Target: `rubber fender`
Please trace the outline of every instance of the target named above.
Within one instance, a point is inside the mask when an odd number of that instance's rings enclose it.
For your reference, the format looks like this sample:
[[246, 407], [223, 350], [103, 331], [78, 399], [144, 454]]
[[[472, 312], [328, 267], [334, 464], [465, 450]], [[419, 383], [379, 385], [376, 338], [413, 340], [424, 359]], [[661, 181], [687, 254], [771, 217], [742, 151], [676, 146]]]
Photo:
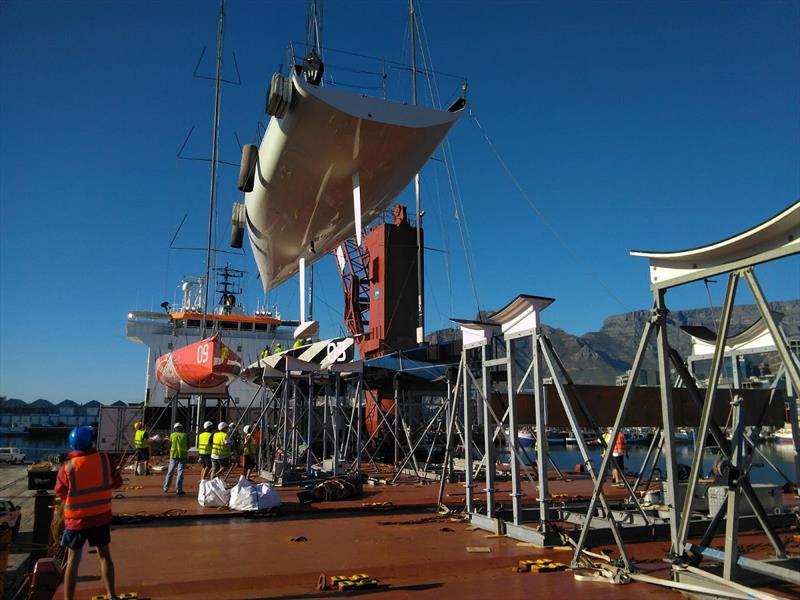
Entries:
[[281, 116], [282, 118], [286, 112], [290, 108], [293, 94], [293, 81], [289, 78], [285, 78], [283, 97], [285, 103], [285, 107]]
[[265, 108], [265, 113], [272, 116], [275, 112], [279, 99], [279, 95], [277, 91], [279, 82], [281, 77], [280, 73], [274, 73], [271, 80], [267, 93]]
[[232, 248], [239, 249], [243, 247], [244, 228], [233, 223], [231, 227], [231, 232], [230, 247]]
[[233, 248], [242, 248], [246, 218], [246, 209], [244, 203], [234, 203], [232, 208], [231, 227], [231, 235], [230, 246]]
[[252, 144], [245, 144], [242, 151], [237, 189], [243, 192], [252, 192], [254, 185], [255, 173], [258, 157], [258, 148]]
[[292, 82], [278, 73], [274, 73], [270, 85], [266, 106], [266, 112], [271, 116], [278, 118], [282, 118], [286, 113], [291, 103], [292, 93]]

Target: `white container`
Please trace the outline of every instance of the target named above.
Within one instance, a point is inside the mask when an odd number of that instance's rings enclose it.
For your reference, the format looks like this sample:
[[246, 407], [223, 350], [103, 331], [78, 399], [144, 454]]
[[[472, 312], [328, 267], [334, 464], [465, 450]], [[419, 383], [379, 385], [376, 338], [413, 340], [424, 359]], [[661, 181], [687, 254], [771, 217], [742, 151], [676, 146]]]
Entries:
[[[696, 485], [692, 508], [696, 512], [705, 512], [709, 510], [706, 491], [713, 479], [699, 479]], [[673, 504], [671, 496], [670, 489], [666, 484], [666, 482], [662, 482], [662, 489], [663, 503], [670, 506]], [[681, 498], [683, 498], [688, 488], [688, 481], [679, 481], [678, 485], [681, 492]], [[682, 509], [682, 506], [678, 508]]]
[[[767, 514], [776, 513], [783, 509], [782, 487], [774, 484], [752, 484], [756, 496], [762, 505]], [[713, 517], [719, 509], [727, 496], [728, 490], [727, 486], [712, 486], [708, 488], [708, 502], [709, 516]], [[753, 510], [743, 493], [740, 493], [738, 507], [740, 515], [754, 515]]]

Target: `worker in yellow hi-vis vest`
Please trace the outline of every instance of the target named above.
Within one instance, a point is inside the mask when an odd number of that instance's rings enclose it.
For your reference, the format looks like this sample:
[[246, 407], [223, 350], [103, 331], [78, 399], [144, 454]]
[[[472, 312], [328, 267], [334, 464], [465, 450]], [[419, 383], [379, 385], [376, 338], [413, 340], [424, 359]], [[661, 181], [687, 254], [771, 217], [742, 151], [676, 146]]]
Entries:
[[170, 436], [170, 459], [167, 473], [164, 481], [163, 488], [164, 493], [168, 493], [172, 481], [173, 473], [177, 473], [176, 484], [176, 491], [177, 495], [184, 495], [183, 485], [184, 473], [188, 451], [188, 436], [184, 431], [182, 423], [176, 422], [173, 427], [173, 431]]
[[214, 424], [210, 421], [205, 421], [203, 425], [204, 431], [199, 434], [198, 439], [198, 449], [199, 459], [202, 466], [200, 478], [205, 479], [210, 478], [212, 471], [212, 462], [211, 458], [214, 432], [212, 430]]
[[211, 477], [213, 478], [218, 476], [226, 469], [230, 467], [231, 448], [227, 433], [228, 425], [225, 421], [218, 423], [218, 431], [213, 435], [212, 444], [212, 452], [211, 456], [212, 462], [212, 470]]
[[142, 422], [138, 421], [134, 425], [135, 432], [134, 435], [135, 462], [134, 475], [149, 475], [149, 453], [150, 449], [147, 431]]

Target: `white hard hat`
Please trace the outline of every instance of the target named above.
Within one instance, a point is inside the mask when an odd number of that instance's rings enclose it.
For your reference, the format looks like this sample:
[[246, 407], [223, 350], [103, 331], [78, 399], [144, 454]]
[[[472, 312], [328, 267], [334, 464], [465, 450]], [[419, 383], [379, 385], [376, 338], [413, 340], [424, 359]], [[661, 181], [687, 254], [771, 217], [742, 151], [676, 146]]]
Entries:
[[182, 429], [183, 427], [182, 423], [178, 422], [176, 422], [173, 426], [174, 429]]
[[235, 428], [236, 426], [237, 425], [233, 422], [230, 422], [229, 425], [230, 428]]
[[213, 427], [213, 422], [209, 421], [205, 421], [203, 424], [203, 428], [206, 429], [208, 428]]
[[251, 426], [249, 425], [245, 425], [243, 429], [244, 433], [249, 433], [251, 430]]
[[218, 425], [218, 430], [221, 430], [219, 431], [226, 429], [228, 426], [228, 424], [224, 422], [220, 422]]

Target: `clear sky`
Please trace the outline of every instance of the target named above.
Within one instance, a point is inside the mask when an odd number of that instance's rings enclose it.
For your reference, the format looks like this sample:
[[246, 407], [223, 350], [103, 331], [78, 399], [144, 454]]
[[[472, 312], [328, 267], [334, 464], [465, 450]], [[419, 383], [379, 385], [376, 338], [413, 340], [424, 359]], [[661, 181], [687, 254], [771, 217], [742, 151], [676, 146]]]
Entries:
[[[556, 297], [543, 316], [546, 323], [578, 334], [599, 329], [605, 316], [650, 306], [646, 261], [628, 256], [629, 249], [678, 250], [730, 236], [768, 218], [800, 198], [800, 2], [438, 2], [419, 0], [419, 9], [435, 70], [467, 78], [469, 109], [449, 139], [480, 308], [495, 310], [521, 292]], [[182, 216], [189, 214], [176, 245], [204, 246], [209, 182], [208, 164], [175, 157], [189, 129], [194, 128], [183, 155], [209, 157], [213, 84], [192, 74], [203, 47], [208, 47], [198, 73], [212, 75], [218, 2], [0, 1], [0, 394], [24, 399], [141, 401], [147, 349], [125, 339], [127, 311], [148, 310], [175, 298], [181, 275], [204, 272], [204, 253], [168, 249]], [[243, 84], [223, 87], [220, 158], [238, 163], [240, 142], [252, 142], [259, 122], [265, 124], [264, 97], [272, 73], [286, 62], [287, 42], [305, 39], [305, 2], [227, 2], [224, 76], [234, 78], [234, 52]], [[340, 84], [380, 86], [377, 76], [336, 69], [357, 63], [355, 70], [380, 71], [380, 63], [333, 52], [332, 48], [408, 63], [407, 3], [399, 1], [328, 2], [323, 15], [326, 62]], [[447, 325], [449, 316], [472, 317], [477, 309], [443, 161], [432, 161], [422, 175], [427, 245], [440, 251], [427, 253], [427, 331]], [[333, 259], [318, 262], [316, 314], [326, 335], [340, 333], [342, 293]], [[298, 318], [296, 283], [287, 283], [264, 298], [250, 251], [230, 261], [248, 272], [245, 304], [276, 303], [285, 318]], [[800, 298], [800, 260], [796, 257], [758, 270], [769, 299]], [[220, 169], [220, 241], [225, 248], [237, 168]], [[672, 308], [707, 307], [706, 289], [698, 285], [669, 295]], [[388, 90], [395, 99], [409, 99], [407, 71], [388, 67]], [[437, 77], [442, 100], [457, 94], [460, 78]], [[714, 304], [721, 303], [724, 283], [710, 285]], [[410, 189], [400, 199], [413, 205]]]

